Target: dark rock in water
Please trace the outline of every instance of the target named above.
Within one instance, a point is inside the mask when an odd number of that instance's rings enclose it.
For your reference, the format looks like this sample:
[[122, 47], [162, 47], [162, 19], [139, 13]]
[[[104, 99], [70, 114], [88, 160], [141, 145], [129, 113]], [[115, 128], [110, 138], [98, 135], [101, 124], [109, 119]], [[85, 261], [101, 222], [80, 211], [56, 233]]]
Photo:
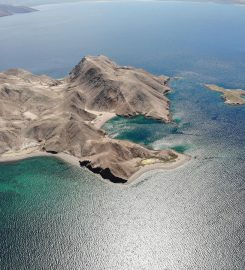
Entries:
[[109, 168], [103, 169], [99, 167], [93, 168], [90, 161], [86, 160], [87, 161], [81, 161], [79, 162], [81, 167], [85, 167], [91, 171], [96, 174], [98, 174], [104, 179], [110, 180], [111, 182], [116, 183], [126, 183], [127, 181], [127, 180], [116, 176], [112, 174]]

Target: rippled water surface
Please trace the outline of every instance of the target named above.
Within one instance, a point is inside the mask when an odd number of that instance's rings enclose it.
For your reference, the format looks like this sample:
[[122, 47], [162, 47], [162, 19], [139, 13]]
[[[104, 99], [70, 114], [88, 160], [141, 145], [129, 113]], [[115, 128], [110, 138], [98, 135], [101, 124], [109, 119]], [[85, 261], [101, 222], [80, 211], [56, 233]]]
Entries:
[[105, 128], [111, 136], [136, 142], [154, 149], [172, 148], [192, 156], [192, 161], [173, 171], [156, 171], [147, 173], [131, 186], [114, 185], [100, 181], [98, 177], [87, 171], [67, 164], [55, 158], [34, 158], [12, 163], [0, 164], [0, 270], [72, 269], [163, 270], [209, 269], [222, 270], [245, 270], [244, 253], [244, 240], [245, 120], [245, 107], [225, 105], [219, 94], [205, 89], [203, 83], [210, 82], [229, 87], [240, 87], [245, 89], [245, 8], [240, 6], [190, 3], [87, 3], [41, 6], [39, 12], [0, 19], [0, 70], [15, 66], [27, 68], [38, 73], [44, 72], [57, 77], [63, 76], [85, 54], [106, 54], [123, 64], [140, 66], [151, 72], [180, 77], [170, 82], [174, 92], [169, 94], [174, 122], [169, 125], [141, 117], [126, 119], [118, 117], [105, 124]]

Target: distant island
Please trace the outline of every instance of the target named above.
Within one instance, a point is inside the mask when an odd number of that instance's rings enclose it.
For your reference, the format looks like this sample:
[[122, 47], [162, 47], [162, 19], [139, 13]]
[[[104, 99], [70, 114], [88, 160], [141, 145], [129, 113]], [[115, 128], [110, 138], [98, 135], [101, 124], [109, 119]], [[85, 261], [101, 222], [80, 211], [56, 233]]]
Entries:
[[104, 56], [93, 57], [87, 56], [70, 72], [69, 76], [59, 80], [53, 79], [44, 75], [38, 76], [21, 69], [12, 69], [0, 74], [0, 161], [8, 161], [32, 156], [53, 154], [75, 164], [85, 167], [92, 171], [113, 182], [127, 183], [132, 181], [145, 171], [160, 168], [174, 168], [184, 163], [189, 158], [172, 150], [164, 150], [158, 151], [147, 149], [137, 144], [127, 141], [122, 141], [110, 138], [101, 128], [106, 121], [117, 115], [128, 117], [140, 115], [160, 120], [166, 123], [171, 122], [171, 116], [169, 110], [169, 101], [165, 95], [170, 91], [168, 84], [169, 78], [165, 76], [155, 76], [141, 69], [125, 66], [119, 66], [111, 60]]
[[[87, 0], [21, 0], [17, 1], [11, 0], [0, 0], [0, 17], [14, 15], [12, 14], [23, 13], [27, 13], [37, 11], [36, 9], [30, 7], [34, 7], [40, 5], [57, 4], [82, 2]], [[223, 4], [238, 4], [243, 5], [245, 4], [245, 0], [192, 0], [181, 0], [179, 1], [188, 2], [213, 2]], [[103, 2], [103, 0], [91, 0], [91, 2]], [[107, 0], [113, 2], [117, 1], [121, 1], [119, 0]], [[158, 0], [156, 1], [163, 2], [168, 0]]]
[[8, 5], [0, 4], [0, 17], [8, 16], [18, 13], [28, 13], [33, 12], [38, 10], [28, 7], [22, 6], [18, 6]]
[[227, 89], [220, 87], [216, 85], [210, 84], [205, 84], [205, 86], [209, 89], [213, 91], [219, 92], [223, 94], [223, 97], [225, 101], [225, 103], [235, 105], [244, 105], [245, 103], [245, 90], [239, 89]]
[[[12, 4], [28, 6], [34, 6], [52, 4], [57, 4], [70, 3], [86, 1], [87, 0], [0, 0], [0, 4]], [[245, 4], [245, 0], [180, 0], [178, 1], [187, 2], [198, 2], [205, 3], [213, 2], [223, 4]], [[102, 2], [105, 0], [90, 0], [90, 2]], [[118, 2], [122, 0], [120, 0], [107, 0], [110, 2]], [[155, 1], [164, 2], [169, 0], [153, 0], [151, 1]]]

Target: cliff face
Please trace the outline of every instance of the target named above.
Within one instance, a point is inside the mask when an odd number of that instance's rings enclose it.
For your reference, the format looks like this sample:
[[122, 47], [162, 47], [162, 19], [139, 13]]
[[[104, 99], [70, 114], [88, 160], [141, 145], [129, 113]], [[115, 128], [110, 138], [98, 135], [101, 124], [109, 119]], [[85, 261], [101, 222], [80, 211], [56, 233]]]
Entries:
[[153, 158], [162, 162], [173, 161], [177, 156], [173, 151], [152, 151], [130, 142], [111, 139], [107, 137], [104, 131], [95, 127], [93, 123], [97, 116], [92, 111], [103, 112], [107, 111], [126, 116], [140, 114], [169, 122], [169, 103], [164, 94], [170, 90], [167, 85], [168, 77], [156, 77], [144, 71], [130, 67], [120, 67], [104, 56], [98, 57], [86, 57], [73, 69], [69, 76], [61, 80], [57, 80], [44, 76], [37, 76], [21, 69], [13, 69], [0, 74], [0, 156], [10, 151], [15, 152], [31, 147], [35, 147], [39, 150], [55, 153], [65, 152], [81, 159], [81, 165], [85, 166], [91, 170], [111, 179], [111, 175], [117, 179], [127, 180], [132, 175], [139, 170], [142, 160]]

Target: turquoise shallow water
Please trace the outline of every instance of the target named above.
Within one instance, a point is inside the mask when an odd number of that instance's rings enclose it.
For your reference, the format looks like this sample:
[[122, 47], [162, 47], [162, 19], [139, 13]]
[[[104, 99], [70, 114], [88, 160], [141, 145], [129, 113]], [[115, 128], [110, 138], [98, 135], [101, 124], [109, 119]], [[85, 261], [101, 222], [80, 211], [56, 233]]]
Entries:
[[[152, 119], [148, 119], [143, 116], [134, 117], [130, 119], [118, 116], [111, 120], [106, 123], [103, 127], [111, 137], [116, 139], [132, 141], [140, 144], [149, 148], [153, 148], [152, 144], [156, 141], [164, 138], [170, 135], [181, 135], [190, 125], [190, 123], [184, 123], [178, 118], [173, 120], [173, 122], [169, 124], [165, 124], [159, 121]], [[185, 144], [180, 144], [176, 144], [163, 146], [162, 149], [166, 148], [171, 148], [183, 153], [191, 147], [191, 145]]]
[[106, 54], [123, 64], [137, 65], [157, 74], [163, 73], [183, 77], [171, 82], [173, 92], [169, 95], [174, 122], [170, 125], [140, 117], [133, 119], [116, 118], [105, 125], [111, 136], [134, 141], [155, 149], [176, 148], [191, 155], [192, 159], [188, 164], [173, 171], [156, 171], [147, 173], [131, 186], [126, 187], [104, 183], [95, 175], [83, 169], [74, 167], [54, 158], [36, 158], [0, 165], [0, 270], [41, 269], [84, 269], [153, 270], [244, 269], [244, 232], [245, 118], [245, 107], [225, 105], [219, 94], [205, 89], [202, 84], [208, 82], [217, 83], [226, 87], [240, 87], [245, 89], [244, 43], [245, 9], [239, 6], [208, 4], [154, 3], [89, 3], [43, 6], [41, 12], [1, 19], [0, 26], [1, 56], [0, 69], [16, 66], [25, 67], [38, 73], [45, 72], [58, 77], [65, 75], [83, 54]]

